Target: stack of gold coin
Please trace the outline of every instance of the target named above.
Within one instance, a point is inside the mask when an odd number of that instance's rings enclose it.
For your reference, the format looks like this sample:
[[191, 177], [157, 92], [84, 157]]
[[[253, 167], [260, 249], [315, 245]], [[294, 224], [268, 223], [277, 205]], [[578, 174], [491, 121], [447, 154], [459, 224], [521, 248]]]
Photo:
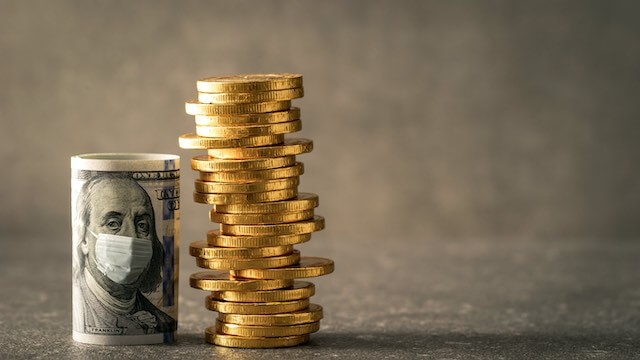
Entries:
[[301, 129], [300, 108], [291, 107], [291, 100], [303, 97], [302, 76], [298, 74], [251, 74], [207, 78], [197, 81], [198, 100], [186, 102], [186, 112], [195, 116], [196, 133], [180, 135], [180, 147], [188, 149], [206, 149], [208, 154], [192, 157], [192, 168], [200, 173], [195, 183], [194, 201], [211, 205], [209, 216], [211, 221], [220, 224], [218, 229], [208, 231], [206, 239], [190, 243], [190, 254], [195, 257], [198, 266], [209, 270], [192, 274], [189, 281], [192, 287], [212, 292], [205, 300], [205, 307], [218, 313], [217, 321], [205, 330], [206, 341], [220, 346], [250, 348], [269, 348], [293, 346], [307, 342], [310, 334], [319, 330], [319, 322], [323, 315], [322, 307], [309, 301], [315, 293], [314, 284], [296, 279], [320, 276], [333, 272], [334, 262], [328, 259], [302, 256], [293, 246], [310, 240], [312, 232], [323, 230], [325, 223], [324, 218], [313, 213], [318, 204], [318, 195], [298, 191], [299, 178], [304, 172], [303, 163], [297, 161], [295, 156], [312, 151], [312, 140], [284, 137]]

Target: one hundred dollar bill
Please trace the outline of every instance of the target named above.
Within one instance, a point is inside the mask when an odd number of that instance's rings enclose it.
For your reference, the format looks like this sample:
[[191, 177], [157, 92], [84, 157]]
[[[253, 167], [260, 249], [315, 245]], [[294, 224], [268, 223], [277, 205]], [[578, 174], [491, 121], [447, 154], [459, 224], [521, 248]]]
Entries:
[[174, 155], [152, 154], [87, 154], [71, 157], [72, 218], [73, 340], [85, 343], [110, 345], [165, 343], [173, 340], [177, 325], [179, 223], [180, 213], [179, 157]]

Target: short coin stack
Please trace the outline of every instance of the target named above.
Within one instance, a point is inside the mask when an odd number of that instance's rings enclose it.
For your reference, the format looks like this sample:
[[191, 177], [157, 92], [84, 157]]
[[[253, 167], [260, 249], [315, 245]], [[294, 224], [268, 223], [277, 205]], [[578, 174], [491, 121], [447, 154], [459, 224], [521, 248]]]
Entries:
[[216, 323], [205, 331], [206, 341], [227, 347], [266, 348], [293, 346], [307, 342], [310, 334], [319, 330], [319, 321], [323, 315], [321, 306], [309, 302], [316, 289], [312, 283], [295, 279], [324, 275], [333, 272], [334, 262], [328, 259], [302, 256], [293, 246], [310, 240], [311, 233], [324, 228], [324, 218], [313, 213], [318, 204], [318, 195], [298, 192], [299, 178], [304, 172], [303, 164], [294, 157], [312, 151], [313, 144], [309, 139], [284, 138], [284, 134], [301, 130], [300, 109], [291, 106], [291, 99], [303, 97], [302, 76], [297, 74], [252, 74], [209, 78], [197, 81], [198, 101], [186, 102], [186, 113], [195, 115], [196, 133], [179, 136], [180, 147], [190, 149], [207, 149], [208, 154], [192, 158], [192, 168], [201, 174], [195, 182], [194, 201], [211, 205], [210, 220], [221, 224], [219, 228], [208, 232], [206, 241], [197, 241], [190, 244], [190, 254], [196, 257], [197, 266], [211, 270], [192, 274], [189, 281], [192, 287], [212, 292], [205, 300], [206, 307], [219, 313]]

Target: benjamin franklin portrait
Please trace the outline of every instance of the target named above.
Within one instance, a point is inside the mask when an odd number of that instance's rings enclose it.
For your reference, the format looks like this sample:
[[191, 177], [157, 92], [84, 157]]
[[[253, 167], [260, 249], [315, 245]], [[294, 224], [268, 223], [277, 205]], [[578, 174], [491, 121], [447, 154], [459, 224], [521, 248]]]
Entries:
[[176, 321], [146, 298], [144, 294], [154, 292], [162, 281], [163, 249], [155, 230], [155, 216], [150, 196], [136, 181], [126, 176], [101, 173], [92, 177], [83, 185], [77, 197], [74, 236], [74, 263], [73, 267], [74, 285], [74, 325], [74, 331], [90, 334], [119, 335], [141, 335], [175, 331]]

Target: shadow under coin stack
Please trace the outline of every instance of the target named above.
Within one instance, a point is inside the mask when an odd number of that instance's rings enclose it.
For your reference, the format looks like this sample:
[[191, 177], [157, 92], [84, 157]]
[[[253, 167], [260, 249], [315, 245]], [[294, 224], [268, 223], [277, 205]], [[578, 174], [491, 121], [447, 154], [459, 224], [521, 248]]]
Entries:
[[299, 177], [304, 171], [303, 165], [294, 156], [312, 151], [312, 140], [292, 138], [284, 139], [284, 135], [301, 130], [300, 109], [291, 107], [291, 99], [303, 97], [302, 76], [297, 74], [252, 74], [209, 78], [197, 81], [198, 101], [186, 102], [186, 113], [195, 115], [196, 133], [179, 136], [180, 147], [188, 149], [207, 149], [208, 154], [192, 158], [192, 168], [201, 174], [195, 182], [194, 201], [212, 205], [210, 220], [220, 224], [219, 229], [208, 232], [206, 241], [197, 241], [190, 244], [190, 254], [196, 257], [197, 266], [211, 270], [192, 274], [189, 281], [192, 287], [212, 292], [205, 300], [206, 307], [219, 313], [216, 323], [205, 331], [206, 340], [216, 345], [247, 348], [269, 348], [293, 346], [307, 342], [310, 334], [318, 330], [322, 312], [321, 306], [310, 303], [309, 299], [316, 291], [312, 283], [295, 279], [319, 276], [334, 272], [334, 262], [328, 259], [302, 256], [293, 246], [310, 240], [311, 233], [324, 228], [324, 218], [313, 214], [318, 204], [318, 195], [298, 192]]

